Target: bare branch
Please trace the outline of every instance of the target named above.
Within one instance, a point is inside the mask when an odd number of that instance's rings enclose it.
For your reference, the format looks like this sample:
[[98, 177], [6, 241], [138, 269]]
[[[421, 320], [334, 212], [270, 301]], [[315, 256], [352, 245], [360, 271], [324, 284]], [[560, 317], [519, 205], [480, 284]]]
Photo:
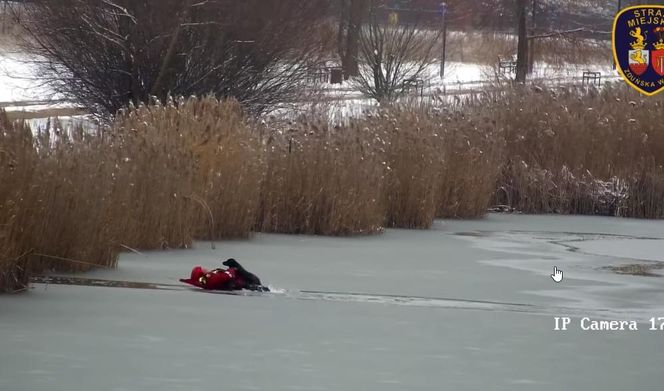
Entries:
[[290, 100], [297, 95], [309, 70], [319, 64], [322, 55], [315, 31], [320, 20], [325, 17], [327, 0], [313, 0], [303, 3], [297, 0], [169, 0], [149, 1], [109, 0], [34, 0], [25, 6], [21, 21], [28, 35], [23, 44], [41, 71], [41, 78], [48, 81], [55, 91], [74, 102], [97, 111], [112, 113], [130, 102], [148, 101], [153, 94], [163, 100], [170, 94], [188, 96], [213, 94], [219, 97], [234, 97], [254, 112], [264, 111], [281, 102]]

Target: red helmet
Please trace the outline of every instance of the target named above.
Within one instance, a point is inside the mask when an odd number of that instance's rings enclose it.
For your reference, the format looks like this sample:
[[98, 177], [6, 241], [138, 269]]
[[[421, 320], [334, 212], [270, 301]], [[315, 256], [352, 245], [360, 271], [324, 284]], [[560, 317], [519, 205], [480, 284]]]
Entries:
[[203, 288], [206, 286], [206, 275], [208, 271], [200, 266], [196, 266], [192, 269], [191, 274], [189, 279], [180, 279], [180, 281], [188, 284]]
[[198, 281], [199, 279], [207, 273], [207, 271], [200, 266], [195, 266], [192, 270], [190, 279], [194, 281]]

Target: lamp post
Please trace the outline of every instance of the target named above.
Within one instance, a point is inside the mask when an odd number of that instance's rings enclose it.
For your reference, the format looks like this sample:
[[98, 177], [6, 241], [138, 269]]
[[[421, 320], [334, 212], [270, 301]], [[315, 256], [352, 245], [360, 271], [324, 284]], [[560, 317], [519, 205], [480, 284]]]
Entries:
[[[528, 57], [528, 74], [532, 73], [534, 68], [535, 54], [535, 39], [531, 39], [529, 43], [530, 43]], [[537, 13], [537, 0], [532, 0], [531, 21], [531, 30], [530, 35], [536, 35], [537, 25], [536, 21]]]
[[443, 39], [442, 52], [440, 66], [440, 75], [441, 79], [444, 78], [445, 72], [446, 51], [447, 31], [447, 20], [446, 22], [447, 17], [448, 5], [444, 2], [439, 4], [438, 12], [441, 17], [441, 32]]
[[4, 35], [6, 31], [6, 27], [7, 9], [7, 5], [8, 1], [6, 0], [4, 1], [3, 2], [2, 21], [2, 29], [1, 33]]
[[[617, 13], [619, 13], [622, 9], [622, 0], [618, 0], [618, 6]], [[617, 67], [616, 61], [614, 60], [612, 61], [613, 65], [612, 68], [615, 70]]]

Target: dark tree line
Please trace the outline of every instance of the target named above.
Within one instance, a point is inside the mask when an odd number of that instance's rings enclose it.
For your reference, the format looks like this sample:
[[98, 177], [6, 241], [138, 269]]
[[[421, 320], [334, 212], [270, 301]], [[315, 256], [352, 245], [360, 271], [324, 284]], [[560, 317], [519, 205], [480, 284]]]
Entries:
[[[264, 112], [278, 103], [300, 99], [304, 79], [330, 57], [329, 37], [322, 37], [321, 26], [332, 26], [336, 35], [336, 53], [346, 77], [362, 77], [362, 62], [377, 76], [372, 80], [365, 78], [365, 86], [381, 92], [383, 86], [397, 86], [402, 79], [416, 77], [422, 70], [403, 71], [411, 52], [426, 53], [420, 60], [432, 61], [431, 46], [414, 36], [425, 30], [436, 32], [440, 26], [440, 16], [436, 12], [441, 0], [32, 0], [10, 5], [28, 35], [24, 45], [41, 69], [40, 76], [64, 97], [101, 113], [112, 113], [131, 102], [135, 104], [155, 98], [162, 100], [168, 95], [198, 95], [213, 94], [219, 97], [234, 97], [255, 113]], [[447, 0], [449, 13], [447, 20], [451, 28], [466, 31], [474, 29], [516, 31], [519, 36], [517, 79], [523, 81], [527, 72], [528, 42], [534, 35], [593, 22], [590, 31], [607, 22], [615, 0], [598, 0], [591, 2], [528, 0]], [[395, 11], [402, 17], [400, 36], [388, 37], [397, 30], [384, 29], [385, 20], [377, 20], [375, 15]], [[413, 47], [419, 45], [418, 50], [405, 50], [398, 44], [390, 45], [390, 40]], [[389, 56], [375, 55], [376, 47], [393, 52]], [[433, 39], [438, 39], [438, 34], [428, 34]]]
[[[417, 11], [434, 11], [438, 9], [441, 2], [445, 1], [451, 13], [448, 21], [451, 29], [467, 31], [472, 30], [512, 32], [517, 23], [518, 18], [516, 0], [375, 0], [379, 5], [408, 12], [400, 12], [403, 20], [408, 20], [411, 16], [429, 27], [438, 27], [439, 19], [434, 12], [431, 18], [422, 19], [421, 14], [417, 16]], [[528, 0], [528, 6], [529, 12], [534, 6], [538, 15], [538, 25], [544, 30], [566, 30], [585, 26], [593, 30], [606, 30], [610, 28], [619, 0], [590, 0], [586, 1], [572, 0]], [[620, 0], [624, 6], [647, 2], [647, 0]], [[337, 0], [337, 2], [349, 4], [351, 0]]]
[[153, 96], [163, 99], [169, 94], [186, 96], [212, 94], [222, 97], [233, 96], [253, 111], [260, 112], [278, 102], [294, 98], [298, 94], [299, 83], [321, 57], [316, 26], [328, 12], [328, 0], [242, 0], [35, 0], [21, 6], [21, 23], [30, 36], [22, 43], [34, 56], [41, 69], [41, 75], [54, 86], [57, 92], [74, 101], [101, 112], [112, 113], [131, 102], [136, 103], [149, 100]]

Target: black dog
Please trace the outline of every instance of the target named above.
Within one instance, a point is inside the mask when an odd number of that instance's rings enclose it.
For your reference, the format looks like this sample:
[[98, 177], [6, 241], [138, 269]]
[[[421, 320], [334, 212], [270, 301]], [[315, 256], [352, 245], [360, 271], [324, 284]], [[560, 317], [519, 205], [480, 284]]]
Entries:
[[254, 274], [248, 271], [234, 259], [231, 258], [223, 262], [223, 265], [227, 266], [227, 267], [236, 269], [239, 277], [247, 283], [250, 289], [255, 290], [251, 288], [263, 287], [262, 286], [260, 279]]

